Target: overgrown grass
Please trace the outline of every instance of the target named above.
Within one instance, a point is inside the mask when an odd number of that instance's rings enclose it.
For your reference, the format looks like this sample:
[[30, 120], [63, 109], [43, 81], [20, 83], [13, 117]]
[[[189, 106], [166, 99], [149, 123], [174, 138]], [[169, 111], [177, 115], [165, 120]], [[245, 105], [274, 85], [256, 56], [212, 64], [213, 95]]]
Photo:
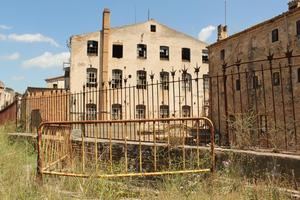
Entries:
[[160, 199], [164, 200], [199, 199], [212, 199], [216, 200], [221, 199], [279, 199], [289, 199], [278, 187], [287, 187], [287, 182], [271, 178], [262, 180], [258, 178], [254, 180], [247, 179], [240, 175], [236, 166], [229, 162], [224, 162], [224, 168], [212, 176], [210, 174], [204, 175], [195, 174], [193, 175], [182, 175], [158, 177], [150, 179], [142, 178], [108, 179], [96, 179], [92, 177], [88, 179], [61, 177], [45, 177], [43, 186], [37, 184], [35, 180], [36, 162], [36, 154], [31, 144], [25, 141], [18, 140], [13, 142], [7, 137], [7, 132], [13, 131], [13, 127], [9, 125], [0, 128], [0, 199], [106, 199]]

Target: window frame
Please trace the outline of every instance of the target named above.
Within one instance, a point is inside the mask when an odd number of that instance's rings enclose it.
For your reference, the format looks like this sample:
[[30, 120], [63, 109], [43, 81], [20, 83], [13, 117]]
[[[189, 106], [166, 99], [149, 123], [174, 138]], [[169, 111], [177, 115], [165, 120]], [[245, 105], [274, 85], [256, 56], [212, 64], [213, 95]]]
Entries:
[[152, 32], [156, 32], [156, 25], [152, 24], [150, 26], [150, 31]]
[[169, 72], [165, 71], [161, 71], [160, 74], [160, 88], [164, 90], [169, 90], [169, 82], [170, 78], [169, 80], [170, 77]]
[[[136, 119], [145, 119], [146, 117], [146, 106], [143, 104], [139, 104], [137, 105], [136, 106]], [[143, 112], [140, 112], [141, 111]]]
[[182, 73], [181, 78], [182, 76], [182, 89], [190, 92], [192, 89], [192, 76], [191, 74], [186, 72], [187, 73]]
[[111, 107], [111, 119], [114, 120], [122, 120], [122, 105], [120, 104], [112, 104]]
[[[99, 45], [98, 41], [92, 40], [88, 40], [87, 43], [87, 55], [90, 56], [98, 56], [98, 51]], [[91, 45], [96, 45], [93, 47], [91, 47]]]
[[137, 58], [143, 59], [147, 59], [147, 45], [145, 44], [137, 44]]
[[208, 49], [202, 49], [202, 63], [207, 64], [209, 63], [209, 54]]
[[[86, 69], [86, 76], [87, 74], [86, 82], [86, 86], [89, 87], [97, 87], [97, 70], [98, 72], [97, 68], [90, 67]], [[93, 75], [94, 75], [94, 77], [90, 76]]]
[[160, 60], [169, 60], [170, 56], [169, 46], [160, 46]]
[[191, 50], [192, 49], [188, 48], [185, 47], [181, 49], [182, 61], [189, 62], [191, 61]]
[[86, 120], [97, 120], [97, 105], [94, 103], [90, 103], [86, 104]]
[[120, 69], [112, 69], [112, 73], [111, 88], [116, 89], [122, 88], [122, 83], [123, 71]]
[[279, 41], [279, 29], [277, 28], [275, 29], [273, 29], [271, 33], [272, 44], [273, 43], [274, 43], [278, 41]]
[[159, 114], [161, 119], [165, 118], [169, 118], [170, 116], [170, 110], [169, 105], [160, 105], [160, 113]]
[[[112, 47], [112, 57], [115, 58], [119, 59], [123, 58], [123, 45], [121, 44], [113, 44]], [[118, 55], [118, 51], [120, 51], [120, 55]], [[121, 49], [118, 49], [119, 48]]]
[[143, 70], [137, 70], [137, 81], [136, 88], [139, 89], [146, 89], [147, 81], [147, 71]]

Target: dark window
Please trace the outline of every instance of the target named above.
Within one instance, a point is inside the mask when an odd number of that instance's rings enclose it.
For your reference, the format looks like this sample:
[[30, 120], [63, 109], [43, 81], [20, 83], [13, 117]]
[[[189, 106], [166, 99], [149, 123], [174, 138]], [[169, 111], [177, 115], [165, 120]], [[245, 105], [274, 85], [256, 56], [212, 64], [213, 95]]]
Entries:
[[188, 48], [182, 48], [182, 60], [185, 61], [190, 61], [190, 57], [191, 57], [190, 53], [190, 49]]
[[140, 58], [145, 58], [146, 60], [147, 56], [147, 45], [143, 44], [138, 44], [137, 47], [137, 57]]
[[160, 105], [160, 118], [169, 118], [169, 106], [167, 105]]
[[253, 76], [253, 82], [252, 80], [253, 84], [252, 82], [253, 89], [257, 89], [259, 86], [259, 81], [258, 76]]
[[273, 86], [277, 86], [280, 85], [280, 73], [278, 72], [274, 72], [272, 78]]
[[147, 72], [144, 70], [138, 70], [137, 73], [137, 89], [146, 89], [146, 83], [147, 81], [146, 82], [147, 77], [145, 76], [147, 76]]
[[192, 78], [191, 74], [187, 73], [182, 73], [182, 86], [183, 90], [190, 91], [191, 91], [192, 87]]
[[86, 86], [89, 87], [97, 87], [97, 69], [95, 68], [89, 67], [91, 68], [87, 68], [87, 81]]
[[151, 32], [156, 32], [156, 25], [150, 25], [150, 28]]
[[299, 19], [296, 23], [296, 32], [297, 36], [300, 36], [300, 21]]
[[188, 105], [183, 105], [182, 108], [182, 116], [185, 117], [190, 117], [191, 115], [191, 107]]
[[96, 41], [88, 41], [87, 44], [87, 54], [89, 55], [93, 55], [97, 56], [98, 54], [98, 42]]
[[96, 104], [95, 104], [89, 103], [91, 104], [87, 104], [86, 107], [86, 119], [89, 120], [96, 120], [97, 118], [97, 108]]
[[239, 91], [240, 91], [241, 88], [240, 79], [237, 79], [236, 82], [236, 90]]
[[112, 72], [112, 88], [122, 88], [122, 70], [118, 69], [113, 69]]
[[139, 119], [145, 119], [146, 117], [146, 106], [141, 104], [140, 105], [136, 105], [136, 118]]
[[203, 49], [202, 52], [202, 63], [208, 63], [209, 62], [208, 51], [207, 49]]
[[298, 78], [298, 82], [300, 82], [300, 68], [298, 68], [297, 71]]
[[278, 29], [274, 29], [272, 32], [272, 42], [275, 42], [279, 40], [278, 31]]
[[220, 52], [220, 58], [221, 60], [225, 60], [225, 49], [222, 49]]
[[119, 45], [115, 44], [113, 46], [113, 55], [111, 55], [115, 58], [122, 58], [123, 56], [123, 45]]
[[169, 72], [162, 71], [161, 73], [160, 71], [160, 76], [161, 88], [164, 90], [169, 90]]
[[112, 104], [112, 109], [111, 114], [112, 120], [121, 120], [122, 118], [122, 105], [120, 104]]
[[167, 46], [160, 46], [160, 59], [165, 60], [169, 60], [169, 47]]
[[57, 84], [53, 84], [53, 88], [58, 88], [58, 85]]

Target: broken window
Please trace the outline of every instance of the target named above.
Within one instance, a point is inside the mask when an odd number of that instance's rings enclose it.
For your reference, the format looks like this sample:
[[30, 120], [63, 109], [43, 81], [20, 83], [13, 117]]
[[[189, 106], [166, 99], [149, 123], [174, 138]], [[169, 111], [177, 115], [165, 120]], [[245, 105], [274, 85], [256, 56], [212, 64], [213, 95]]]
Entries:
[[185, 61], [190, 61], [190, 57], [191, 57], [190, 53], [190, 49], [188, 48], [182, 48], [182, 60]]
[[97, 108], [96, 104], [90, 103], [88, 104], [86, 104], [86, 119], [89, 120], [96, 120], [97, 118]]
[[277, 86], [280, 85], [280, 73], [278, 72], [274, 72], [272, 76], [272, 78], [273, 86]]
[[139, 119], [145, 119], [146, 115], [146, 106], [142, 104], [138, 105], [136, 105], [136, 118]]
[[222, 49], [220, 52], [220, 58], [221, 60], [225, 60], [225, 49]]
[[161, 88], [164, 90], [169, 90], [169, 72], [163, 71], [161, 73], [160, 71], [160, 76]]
[[156, 25], [150, 25], [150, 28], [151, 32], [156, 32]]
[[137, 89], [146, 89], [146, 82], [147, 82], [146, 80], [147, 72], [144, 70], [138, 70], [137, 73]]
[[54, 89], [58, 88], [58, 85], [57, 84], [53, 84], [53, 88], [56, 88]]
[[111, 114], [112, 120], [121, 120], [122, 118], [122, 105], [120, 104], [112, 104], [112, 109]]
[[146, 60], [147, 56], [147, 45], [143, 44], [138, 44], [137, 47], [137, 57], [140, 58], [145, 58]]
[[169, 118], [169, 106], [167, 105], [160, 105], [160, 118]]
[[208, 51], [207, 49], [203, 49], [202, 52], [202, 63], [208, 63], [209, 62]]
[[300, 36], [300, 21], [299, 19], [296, 23], [296, 35], [299, 36]]
[[192, 87], [192, 78], [191, 74], [187, 73], [182, 73], [182, 83], [183, 81], [182, 86], [182, 88], [187, 91], [191, 91]]
[[272, 32], [272, 42], [275, 42], [279, 40], [279, 38], [278, 29], [274, 29]]
[[122, 88], [122, 70], [118, 69], [113, 69], [112, 72], [112, 88]]
[[93, 55], [97, 56], [98, 54], [98, 42], [96, 41], [89, 40], [87, 43], [87, 54], [89, 55]]
[[239, 91], [240, 91], [241, 88], [240, 79], [237, 79], [236, 82], [236, 90]]
[[117, 44], [113, 44], [113, 48], [112, 55], [113, 53], [112, 57], [117, 58], [122, 58], [123, 56], [123, 45]]
[[160, 59], [163, 60], [169, 60], [169, 47], [167, 46], [160, 46]]
[[190, 117], [191, 115], [191, 107], [188, 105], [183, 105], [182, 108], [182, 117]]
[[91, 68], [87, 68], [87, 81], [86, 86], [89, 87], [97, 87], [97, 69], [95, 68], [89, 67]]

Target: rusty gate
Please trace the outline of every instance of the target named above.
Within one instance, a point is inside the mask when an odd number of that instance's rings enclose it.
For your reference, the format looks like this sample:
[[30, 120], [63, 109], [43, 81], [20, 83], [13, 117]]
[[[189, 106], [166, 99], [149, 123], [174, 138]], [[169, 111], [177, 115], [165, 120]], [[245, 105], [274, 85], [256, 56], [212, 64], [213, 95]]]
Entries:
[[171, 174], [198, 173], [204, 173], [213, 172], [215, 167], [214, 136], [214, 126], [210, 119], [203, 117], [196, 118], [175, 118], [153, 119], [125, 120], [109, 120], [50, 122], [45, 122], [41, 124], [38, 134], [38, 159], [37, 174], [39, 179], [42, 180], [43, 175], [54, 175], [80, 177], [94, 177], [103, 178], [164, 175]]

